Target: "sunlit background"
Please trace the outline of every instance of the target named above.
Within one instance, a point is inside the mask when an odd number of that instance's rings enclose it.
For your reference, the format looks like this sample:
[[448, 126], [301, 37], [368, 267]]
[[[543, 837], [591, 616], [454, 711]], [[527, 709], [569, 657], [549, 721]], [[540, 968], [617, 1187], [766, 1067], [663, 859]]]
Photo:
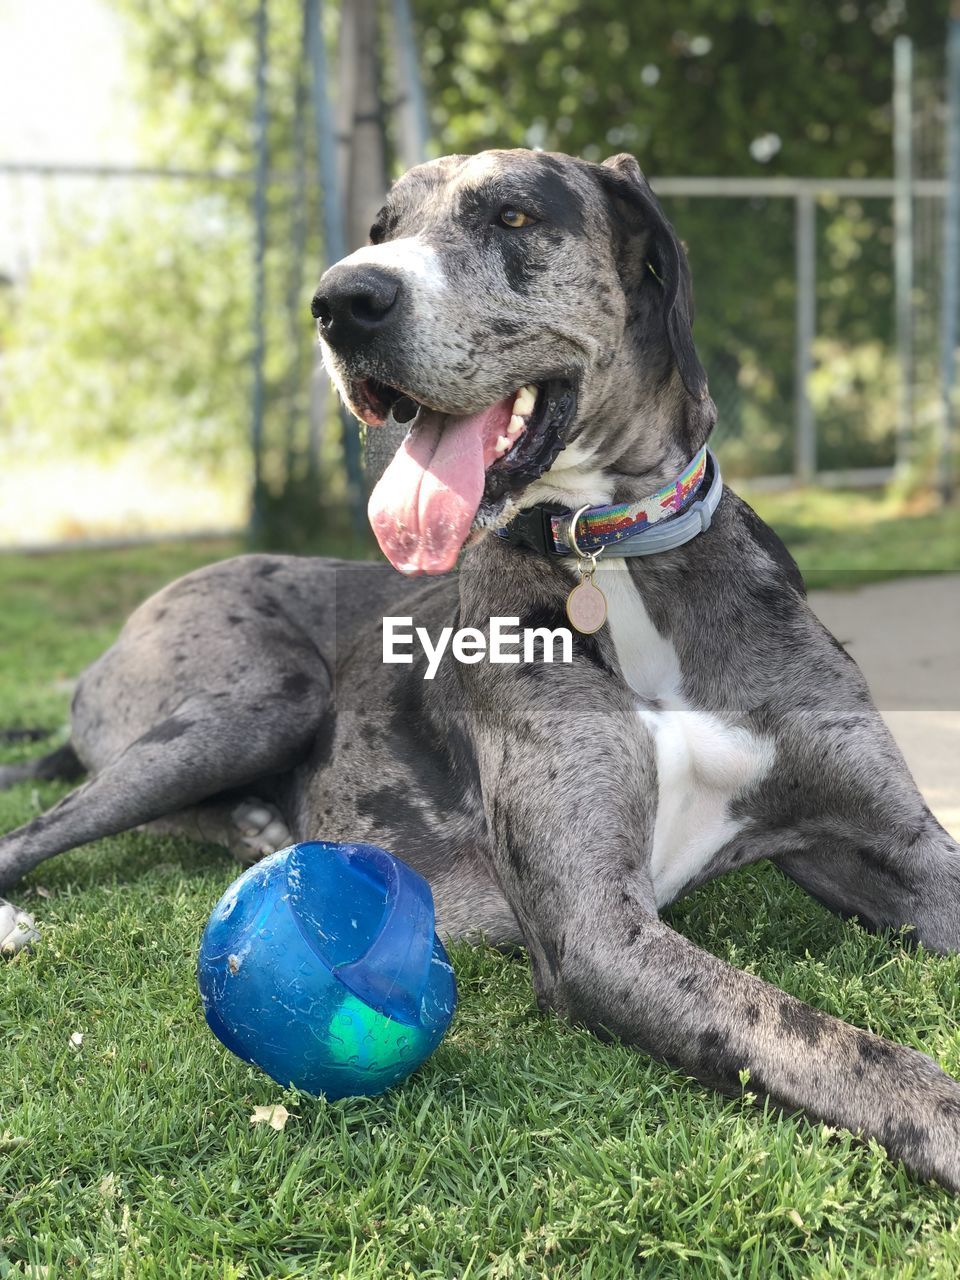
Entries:
[[572, 0], [383, 3], [361, 0], [343, 10], [311, 0], [216, 5], [191, 0], [151, 7], [129, 0], [0, 0], [0, 547], [246, 529], [256, 500], [258, 540], [282, 544], [360, 526], [364, 499], [353, 426], [346, 431], [316, 363], [308, 297], [338, 237], [354, 248], [388, 180], [417, 156], [496, 145], [544, 146], [597, 158], [625, 148], [636, 152], [689, 247], [698, 302], [697, 339], [721, 415], [715, 443], [728, 474], [757, 492], [798, 485], [873, 491], [926, 509], [954, 483], [956, 414], [948, 282], [958, 274], [949, 246], [946, 9], [884, 0], [813, 6], [793, 0], [743, 2], [722, 8], [702, 0], [652, 5]]
[[[175, 205], [171, 189], [153, 190], [125, 171], [155, 160], [138, 95], [144, 91], [132, 63], [131, 30], [119, 8], [101, 0], [32, 0], [0, 4], [0, 158], [37, 167], [0, 177], [0, 544], [23, 545], [142, 533], [241, 526], [247, 517], [245, 438], [239, 431], [234, 458], [221, 470], [190, 464], [189, 436], [203, 424], [191, 423], [190, 397], [169, 377], [176, 332], [189, 318], [188, 298], [158, 316], [151, 277], [162, 273]], [[68, 173], [70, 166], [115, 166], [121, 173], [110, 180]], [[246, 374], [236, 371], [238, 406], [244, 402]], [[133, 236], [145, 253], [140, 264], [131, 260]], [[164, 224], [161, 235], [152, 235], [151, 220]]]

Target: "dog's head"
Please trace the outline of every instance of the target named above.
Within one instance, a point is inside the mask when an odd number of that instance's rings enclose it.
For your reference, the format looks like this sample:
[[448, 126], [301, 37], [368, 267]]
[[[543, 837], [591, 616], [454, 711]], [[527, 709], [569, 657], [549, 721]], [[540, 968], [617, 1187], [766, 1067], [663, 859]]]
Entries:
[[633, 157], [621, 155], [599, 165], [556, 154], [516, 150], [447, 157], [413, 168], [394, 185], [370, 232], [371, 243], [327, 270], [312, 301], [328, 370], [350, 410], [373, 429], [394, 418], [410, 431], [371, 497], [370, 520], [383, 552], [405, 572], [443, 572], [452, 568], [467, 537], [507, 521], [521, 507], [545, 500], [600, 503], [629, 495], [629, 478], [659, 477], [683, 465], [704, 440], [716, 416], [692, 338], [692, 297], [685, 253]]

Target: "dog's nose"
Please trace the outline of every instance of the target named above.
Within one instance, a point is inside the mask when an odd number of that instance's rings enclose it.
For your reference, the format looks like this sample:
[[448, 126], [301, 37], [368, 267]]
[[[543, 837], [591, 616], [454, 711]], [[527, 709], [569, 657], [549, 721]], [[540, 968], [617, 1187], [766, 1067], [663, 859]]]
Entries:
[[330, 268], [323, 276], [311, 304], [312, 315], [318, 320], [324, 337], [332, 346], [351, 346], [368, 341], [379, 334], [395, 313], [401, 286], [397, 277], [384, 270], [367, 266], [354, 266], [342, 264]]

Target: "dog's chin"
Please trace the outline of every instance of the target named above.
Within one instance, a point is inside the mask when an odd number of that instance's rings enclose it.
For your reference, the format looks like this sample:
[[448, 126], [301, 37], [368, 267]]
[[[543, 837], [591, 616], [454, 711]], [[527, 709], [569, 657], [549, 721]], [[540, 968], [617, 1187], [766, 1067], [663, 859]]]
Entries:
[[486, 406], [463, 412], [420, 397], [408, 388], [367, 377], [344, 382], [341, 387], [352, 411], [369, 426], [401, 425], [409, 432], [374, 490], [369, 507], [371, 526], [386, 557], [405, 573], [441, 573], [453, 568], [462, 546], [509, 517], [524, 491], [550, 468], [565, 445], [577, 408], [577, 384], [569, 377], [557, 376], [526, 384]]

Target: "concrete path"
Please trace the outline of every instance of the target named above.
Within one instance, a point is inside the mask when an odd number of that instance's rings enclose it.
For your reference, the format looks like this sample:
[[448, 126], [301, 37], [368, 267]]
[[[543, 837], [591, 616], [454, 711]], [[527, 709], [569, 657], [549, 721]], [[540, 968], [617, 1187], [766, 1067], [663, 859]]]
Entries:
[[960, 840], [960, 575], [943, 573], [922, 578], [896, 580], [846, 591], [815, 591], [809, 597], [814, 610], [854, 657], [865, 674], [877, 704], [896, 739], [919, 786], [939, 821]]

